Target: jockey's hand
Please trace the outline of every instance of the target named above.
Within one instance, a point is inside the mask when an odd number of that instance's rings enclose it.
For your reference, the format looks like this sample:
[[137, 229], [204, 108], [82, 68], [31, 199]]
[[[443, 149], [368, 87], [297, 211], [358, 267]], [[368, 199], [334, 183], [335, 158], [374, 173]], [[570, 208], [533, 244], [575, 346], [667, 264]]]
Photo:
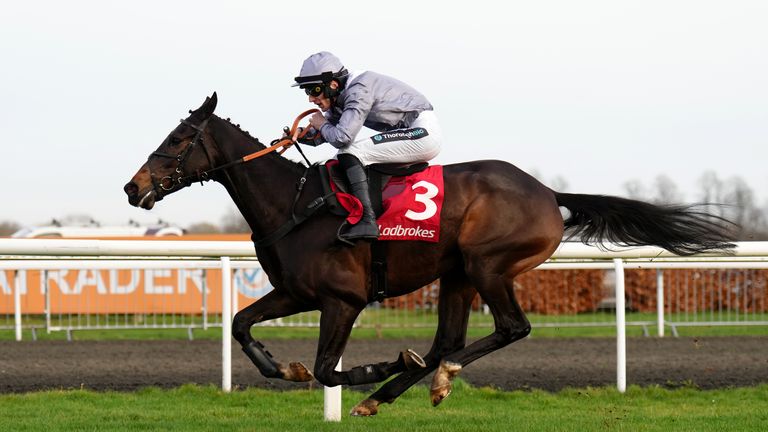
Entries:
[[319, 131], [324, 123], [326, 123], [326, 120], [324, 116], [320, 113], [315, 113], [311, 116], [310, 120], [310, 124], [315, 130]]
[[290, 139], [291, 141], [296, 142], [299, 135], [303, 132], [304, 128], [300, 127], [290, 136], [288, 135], [290, 132], [290, 128], [286, 126], [286, 127], [283, 128], [283, 133], [281, 139], [282, 140], [286, 139]]

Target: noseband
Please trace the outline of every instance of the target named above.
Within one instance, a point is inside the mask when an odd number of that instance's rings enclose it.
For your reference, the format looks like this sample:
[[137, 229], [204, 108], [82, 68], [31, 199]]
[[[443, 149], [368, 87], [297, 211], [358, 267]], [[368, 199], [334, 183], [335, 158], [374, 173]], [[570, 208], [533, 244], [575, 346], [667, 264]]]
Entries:
[[[204, 120], [200, 125], [194, 125], [185, 119], [179, 120], [197, 131], [189, 145], [181, 152], [175, 155], [156, 151], [150, 154], [147, 161], [147, 165], [153, 186], [158, 196], [162, 196], [164, 192], [170, 191], [177, 186], [188, 186], [194, 181], [204, 182], [209, 180], [209, 171], [197, 171], [194, 176], [184, 176], [184, 166], [195, 147], [200, 146], [203, 150], [211, 166], [213, 165], [210, 154], [203, 141], [203, 135], [207, 126], [210, 117]], [[151, 161], [153, 157], [157, 157], [175, 159], [177, 163], [174, 174], [159, 178], [152, 172]]]

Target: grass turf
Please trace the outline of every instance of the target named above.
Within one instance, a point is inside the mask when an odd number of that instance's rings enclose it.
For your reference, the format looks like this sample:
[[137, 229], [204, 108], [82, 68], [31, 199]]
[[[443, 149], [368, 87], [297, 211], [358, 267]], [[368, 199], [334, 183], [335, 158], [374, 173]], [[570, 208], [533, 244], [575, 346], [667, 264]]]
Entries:
[[[340, 423], [323, 422], [323, 392], [319, 390], [277, 392], [260, 389], [241, 390], [226, 394], [213, 387], [187, 386], [171, 390], [149, 388], [130, 393], [76, 390], [0, 395], [0, 431], [48, 431], [71, 430], [83, 431], [136, 430], [199, 431], [222, 430], [253, 431], [338, 431], [355, 430], [378, 431], [405, 430], [432, 431], [606, 431], [763, 431], [768, 425], [768, 386], [705, 391], [689, 388], [671, 390], [658, 387], [630, 387], [624, 395], [611, 388], [568, 389], [557, 393], [534, 392], [505, 392], [488, 388], [473, 388], [457, 380], [453, 394], [437, 408], [430, 407], [427, 387], [420, 386], [408, 391], [392, 405], [383, 405], [378, 416], [367, 418], [352, 418], [344, 414]], [[343, 394], [343, 409], [347, 411], [366, 396], [362, 393], [345, 390]]]

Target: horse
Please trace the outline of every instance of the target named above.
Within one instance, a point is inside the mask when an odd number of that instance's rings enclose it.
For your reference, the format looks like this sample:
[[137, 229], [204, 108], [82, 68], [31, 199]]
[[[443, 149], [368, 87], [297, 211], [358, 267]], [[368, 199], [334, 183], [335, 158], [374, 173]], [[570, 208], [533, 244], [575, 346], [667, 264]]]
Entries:
[[[381, 403], [391, 403], [404, 391], [434, 371], [430, 393], [432, 405], [438, 405], [452, 392], [452, 381], [464, 367], [487, 354], [528, 336], [532, 328], [514, 294], [515, 277], [540, 265], [554, 253], [567, 232], [586, 243], [603, 247], [655, 245], [681, 255], [732, 248], [729, 222], [691, 205], [659, 205], [613, 196], [563, 193], [550, 189], [510, 163], [496, 160], [474, 161], [443, 166], [444, 197], [438, 242], [392, 241], [386, 247], [388, 297], [407, 295], [439, 278], [438, 323], [432, 346], [423, 358], [411, 350], [401, 352], [395, 360], [363, 365], [340, 371], [335, 370], [359, 313], [375, 299], [371, 287], [371, 242], [363, 241], [350, 245], [337, 242], [337, 230], [345, 217], [320, 210], [297, 226], [290, 226], [296, 210], [310, 208], [324, 195], [318, 171], [277, 154], [235, 124], [214, 114], [218, 96], [215, 92], [176, 126], [123, 188], [131, 205], [151, 210], [155, 203], [197, 181], [213, 180], [224, 186], [250, 227], [257, 256], [274, 289], [235, 315], [231, 333], [264, 376], [300, 382], [316, 379], [325, 386], [375, 384], [395, 376], [354, 407], [350, 415], [377, 415]], [[250, 334], [253, 324], [312, 310], [321, 311], [314, 375], [301, 362], [280, 363]], [[495, 324], [492, 333], [467, 345], [466, 338], [470, 307], [477, 294], [489, 307]], [[261, 156], [240, 164], [256, 151]], [[568, 209], [567, 218], [560, 208]]]

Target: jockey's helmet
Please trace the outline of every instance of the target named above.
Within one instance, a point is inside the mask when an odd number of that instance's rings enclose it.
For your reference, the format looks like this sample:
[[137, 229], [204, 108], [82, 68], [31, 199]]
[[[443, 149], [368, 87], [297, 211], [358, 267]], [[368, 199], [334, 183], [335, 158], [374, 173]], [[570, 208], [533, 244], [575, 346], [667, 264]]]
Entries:
[[292, 86], [299, 86], [302, 88], [317, 84], [328, 84], [334, 79], [338, 80], [348, 75], [348, 71], [337, 57], [330, 52], [322, 51], [309, 56], [303, 63], [300, 72], [299, 76], [294, 78], [295, 82]]

